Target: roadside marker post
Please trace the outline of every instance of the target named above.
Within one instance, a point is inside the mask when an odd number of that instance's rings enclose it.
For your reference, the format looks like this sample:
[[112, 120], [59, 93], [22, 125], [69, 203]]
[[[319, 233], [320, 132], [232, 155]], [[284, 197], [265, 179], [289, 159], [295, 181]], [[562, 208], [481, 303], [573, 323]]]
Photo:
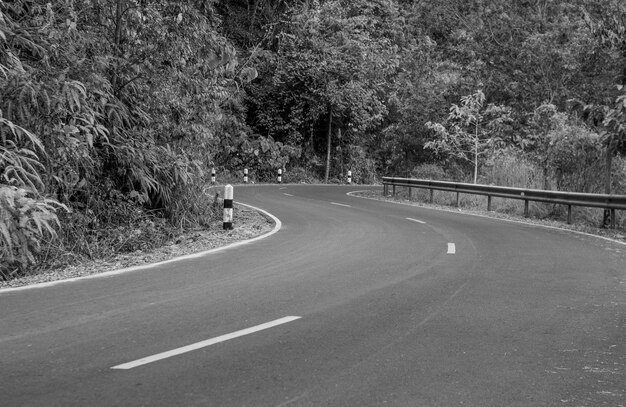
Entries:
[[282, 183], [282, 168], [281, 170], [279, 167], [278, 172], [277, 182], [280, 184]]
[[216, 183], [216, 175], [215, 168], [212, 168], [211, 173], [211, 183], [214, 184]]
[[233, 188], [230, 184], [225, 186], [224, 196], [223, 223], [223, 230], [232, 230], [233, 228], [232, 221], [233, 223]]
[[248, 184], [248, 170], [246, 167], [244, 170], [244, 183]]
[[352, 172], [349, 170], [347, 173], [347, 182], [348, 184], [352, 184]]

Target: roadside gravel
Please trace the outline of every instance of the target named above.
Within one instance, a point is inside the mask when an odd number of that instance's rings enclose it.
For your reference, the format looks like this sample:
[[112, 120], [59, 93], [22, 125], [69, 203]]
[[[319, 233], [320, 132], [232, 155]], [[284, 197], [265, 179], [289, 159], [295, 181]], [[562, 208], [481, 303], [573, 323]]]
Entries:
[[272, 230], [274, 226], [274, 222], [263, 214], [251, 209], [237, 205], [234, 209], [234, 229], [230, 231], [223, 231], [221, 221], [214, 221], [208, 229], [193, 231], [176, 237], [160, 248], [148, 251], [138, 251], [119, 255], [113, 258], [107, 259], [90, 260], [61, 269], [48, 270], [38, 274], [25, 276], [9, 281], [0, 281], [0, 289], [68, 279], [136, 266], [155, 263], [228, 245], [235, 242], [247, 240], [266, 233]]

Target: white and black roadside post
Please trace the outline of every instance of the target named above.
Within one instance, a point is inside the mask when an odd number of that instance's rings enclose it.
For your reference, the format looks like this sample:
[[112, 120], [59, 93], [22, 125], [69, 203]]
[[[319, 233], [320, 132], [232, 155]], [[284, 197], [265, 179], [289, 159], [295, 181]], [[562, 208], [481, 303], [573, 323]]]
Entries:
[[246, 167], [244, 170], [244, 183], [248, 184], [248, 170]]
[[212, 168], [211, 173], [211, 183], [214, 184], [216, 183], [216, 175], [215, 168]]
[[279, 184], [282, 183], [282, 169], [279, 168], [278, 170], [278, 174], [277, 181]]
[[352, 172], [349, 170], [348, 169], [347, 176], [347, 182], [348, 184], [352, 184]]
[[233, 188], [230, 184], [225, 186], [224, 196], [224, 200], [223, 207], [224, 205], [223, 216], [223, 230], [232, 230], [233, 228], [232, 221], [233, 223]]

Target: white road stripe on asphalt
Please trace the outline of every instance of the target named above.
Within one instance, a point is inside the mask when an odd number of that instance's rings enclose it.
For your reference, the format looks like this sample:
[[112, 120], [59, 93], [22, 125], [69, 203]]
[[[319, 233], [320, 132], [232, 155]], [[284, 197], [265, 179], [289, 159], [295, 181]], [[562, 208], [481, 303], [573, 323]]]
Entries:
[[422, 224], [426, 224], [427, 223], [413, 218], [405, 218], [408, 220]]
[[350, 207], [352, 206], [344, 204], [333, 202], [329, 202], [333, 205], [345, 207]]
[[175, 349], [139, 359], [134, 361], [118, 365], [111, 368], [112, 369], [128, 370], [140, 366], [196, 350], [239, 337], [291, 322], [301, 318], [300, 316], [288, 316], [283, 318], [282, 318], [259, 325], [199, 342]]
[[456, 248], [454, 243], [448, 243], [448, 249], [447, 254], [455, 254], [456, 252]]
[[293, 197], [294, 195], [287, 193], [284, 193], [282, 194], [290, 197]]

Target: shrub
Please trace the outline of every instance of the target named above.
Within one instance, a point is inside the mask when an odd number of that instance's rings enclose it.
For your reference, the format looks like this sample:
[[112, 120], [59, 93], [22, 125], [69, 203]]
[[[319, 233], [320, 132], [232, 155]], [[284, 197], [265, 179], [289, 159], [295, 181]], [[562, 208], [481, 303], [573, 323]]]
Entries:
[[448, 179], [447, 175], [444, 169], [438, 165], [434, 164], [421, 164], [413, 168], [411, 172], [411, 177], [419, 179], [434, 180], [438, 180], [440, 181]]
[[54, 200], [37, 197], [33, 192], [23, 188], [0, 185], [0, 275], [3, 279], [7, 280], [26, 270], [28, 266], [36, 263], [35, 255], [40, 252], [42, 242], [47, 238], [52, 239], [56, 238], [55, 226], [60, 226], [55, 212], [59, 208], [68, 209]]
[[34, 134], [4, 118], [0, 110], [0, 181], [0, 278], [9, 279], [26, 270], [28, 266], [36, 263], [35, 256], [40, 251], [42, 241], [48, 238], [52, 240], [57, 236], [54, 227], [60, 225], [55, 213], [58, 208], [68, 208], [56, 201], [41, 196], [39, 191], [43, 190], [43, 183], [39, 172], [43, 167], [40, 162], [38, 154], [44, 154], [41, 142]]

